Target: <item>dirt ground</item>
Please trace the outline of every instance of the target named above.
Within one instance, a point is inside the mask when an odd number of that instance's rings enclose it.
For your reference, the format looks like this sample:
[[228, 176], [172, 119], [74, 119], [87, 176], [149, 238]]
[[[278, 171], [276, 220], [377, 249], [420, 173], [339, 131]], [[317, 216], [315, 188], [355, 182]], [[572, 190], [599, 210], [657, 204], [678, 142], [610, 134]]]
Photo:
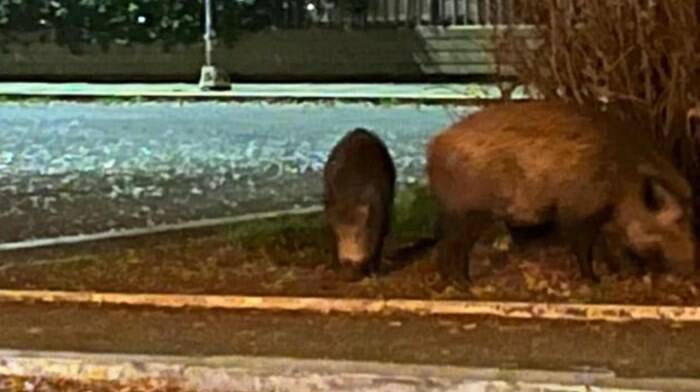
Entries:
[[584, 367], [613, 369], [619, 376], [670, 377], [697, 376], [700, 372], [700, 359], [696, 353], [700, 343], [700, 325], [690, 324], [676, 325], [658, 322], [639, 322], [623, 324], [508, 320], [484, 317], [424, 317], [399, 314], [378, 316], [247, 311], [174, 310], [104, 306], [50, 305], [44, 304], [26, 305], [1, 303], [0, 347], [11, 349], [27, 349], [110, 353], [110, 352], [199, 356], [208, 355], [247, 355], [377, 361], [418, 364], [528, 368], [571, 370]]
[[602, 264], [598, 269], [603, 281], [596, 286], [581, 279], [571, 254], [563, 248], [552, 246], [535, 246], [503, 253], [491, 246], [495, 237], [486, 237], [472, 253], [474, 282], [469, 290], [455, 288], [441, 279], [433, 259], [433, 249], [404, 254], [396, 250], [415, 240], [418, 230], [404, 229], [388, 241], [382, 274], [354, 282], [343, 279], [331, 263], [328, 238], [323, 229], [322, 216], [318, 215], [284, 218], [222, 227], [60, 247], [2, 253], [0, 264], [0, 289], [40, 289], [132, 292], [320, 296], [379, 298], [433, 298], [610, 303], [700, 305], [700, 279], [684, 279], [668, 274], [642, 275], [626, 270], [616, 275], [606, 274]]
[[[358, 281], [344, 281], [333, 266], [320, 214], [212, 228], [77, 245], [1, 253], [0, 288], [115, 291], [126, 292], [290, 295], [383, 298], [454, 298], [567, 302], [666, 304], [700, 305], [700, 281], [667, 275], [638, 275], [625, 269], [620, 275], [608, 275], [601, 264], [602, 283], [594, 286], [582, 280], [570, 254], [557, 246], [534, 246], [502, 253], [495, 246], [504, 239], [497, 231], [487, 234], [472, 254], [474, 283], [468, 291], [450, 286], [439, 277], [430, 247], [422, 252], [402, 253], [397, 250], [429, 231], [424, 221], [402, 223], [389, 241], [381, 275]], [[171, 310], [131, 307], [0, 303], [0, 348], [15, 349], [191, 355], [259, 355], [472, 366], [489, 366], [551, 369], [606, 368], [628, 377], [685, 377], [700, 374], [697, 350], [700, 345], [700, 325], [641, 322], [625, 324], [508, 320], [485, 317], [424, 317], [401, 314], [365, 316], [208, 310]], [[61, 380], [34, 380], [49, 383]]]

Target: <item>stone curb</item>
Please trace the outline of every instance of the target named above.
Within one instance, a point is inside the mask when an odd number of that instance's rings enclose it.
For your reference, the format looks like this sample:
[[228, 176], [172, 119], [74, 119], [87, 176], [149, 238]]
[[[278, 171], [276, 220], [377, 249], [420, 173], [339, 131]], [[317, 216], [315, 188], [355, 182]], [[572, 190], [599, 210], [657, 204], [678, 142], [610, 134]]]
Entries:
[[175, 294], [42, 290], [0, 290], [0, 302], [78, 304], [116, 305], [164, 308], [187, 308], [299, 312], [369, 314], [405, 313], [418, 315], [489, 316], [510, 319], [551, 320], [566, 320], [582, 322], [599, 321], [618, 323], [648, 320], [678, 323], [696, 323], [700, 321], [700, 308], [696, 307], [607, 304], [586, 304], [453, 300], [428, 300], [393, 298], [387, 299], [311, 297], [239, 295]]
[[167, 380], [185, 388], [208, 392], [231, 391], [265, 392], [270, 391], [365, 391], [370, 390], [393, 391], [449, 391], [494, 392], [518, 391], [525, 392], [582, 392], [587, 391], [608, 392], [675, 391], [679, 392], [700, 390], [700, 380], [692, 379], [650, 378], [639, 379], [619, 378], [612, 372], [604, 370], [554, 371], [421, 365], [405, 365], [371, 362], [230, 356], [212, 357], [187, 357], [136, 355], [0, 350], [0, 375], [31, 377], [56, 377], [86, 382], [95, 381], [133, 381], [147, 379]]

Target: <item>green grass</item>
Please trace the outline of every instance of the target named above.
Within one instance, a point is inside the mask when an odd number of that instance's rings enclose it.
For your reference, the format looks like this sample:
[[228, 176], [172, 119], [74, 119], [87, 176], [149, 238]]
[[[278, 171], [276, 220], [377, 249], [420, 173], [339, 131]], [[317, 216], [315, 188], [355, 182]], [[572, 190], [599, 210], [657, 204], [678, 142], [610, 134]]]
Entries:
[[227, 228], [227, 236], [232, 240], [246, 247], [256, 247], [302, 245], [315, 245], [323, 240], [324, 231], [323, 216], [319, 213], [312, 214], [282, 217], [278, 218], [266, 219], [234, 225]]
[[410, 240], [422, 237], [431, 237], [434, 232], [434, 228], [437, 216], [437, 207], [426, 185], [422, 184], [408, 185], [397, 193], [395, 200], [394, 211], [392, 223], [392, 231], [395, 238], [403, 240]]
[[[247, 247], [279, 247], [320, 246], [328, 241], [324, 219], [321, 213], [314, 214], [291, 216], [248, 222], [227, 227], [227, 236], [233, 241]], [[432, 236], [436, 213], [435, 204], [424, 185], [410, 185], [399, 191], [395, 198], [391, 231], [390, 236], [398, 241], [408, 241], [427, 236]]]
[[387, 97], [389, 98], [380, 98], [378, 101], [379, 106], [386, 107], [395, 106], [399, 104], [400, 103], [399, 99], [391, 97]]
[[[141, 96], [106, 96], [102, 97], [98, 97], [94, 98], [93, 102], [97, 103], [106, 104], [116, 104], [125, 103], [136, 104], [145, 102], [145, 98]], [[172, 101], [177, 101], [176, 99]]]
[[[72, 97], [64, 96], [57, 97], [53, 96], [16, 95], [4, 95], [0, 94], [0, 103], [11, 103], [13, 102], [31, 104], [45, 104], [53, 102], [61, 102], [84, 101], [108, 105], [113, 104], [129, 103], [134, 104], [146, 102], [149, 98], [138, 96], [76, 96]], [[164, 99], [161, 101], [170, 102], [180, 101], [177, 99]]]

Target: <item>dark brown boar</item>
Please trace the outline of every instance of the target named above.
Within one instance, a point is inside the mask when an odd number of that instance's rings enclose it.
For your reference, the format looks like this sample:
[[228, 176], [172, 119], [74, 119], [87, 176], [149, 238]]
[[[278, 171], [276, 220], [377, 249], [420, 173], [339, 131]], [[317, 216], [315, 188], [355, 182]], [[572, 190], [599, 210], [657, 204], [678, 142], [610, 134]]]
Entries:
[[503, 220], [510, 229], [551, 226], [571, 247], [584, 277], [598, 281], [592, 267], [592, 247], [604, 225], [609, 225], [619, 232], [624, 247], [644, 261], [660, 257], [675, 271], [686, 274], [694, 271], [695, 239], [692, 228], [691, 188], [683, 177], [634, 124], [622, 123], [603, 113], [563, 103], [537, 101], [491, 106], [456, 123], [431, 139], [427, 149], [427, 171], [431, 190], [439, 204], [442, 237], [438, 246], [438, 261], [443, 275], [460, 283], [469, 283], [468, 254], [483, 229], [495, 220]]
[[345, 135], [333, 148], [324, 168], [324, 198], [326, 222], [334, 237], [334, 252], [337, 260], [349, 276], [353, 278], [377, 272], [379, 266], [384, 240], [389, 230], [394, 197], [396, 174], [393, 161], [386, 146], [376, 134], [365, 129], [357, 128]]

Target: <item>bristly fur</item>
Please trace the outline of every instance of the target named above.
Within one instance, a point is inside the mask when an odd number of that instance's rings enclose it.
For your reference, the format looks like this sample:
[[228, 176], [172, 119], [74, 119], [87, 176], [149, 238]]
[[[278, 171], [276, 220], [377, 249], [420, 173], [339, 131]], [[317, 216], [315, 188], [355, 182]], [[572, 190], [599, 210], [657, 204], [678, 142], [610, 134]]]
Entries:
[[[553, 222], [571, 245], [579, 260], [582, 274], [596, 281], [590, 259], [590, 247], [603, 225], [613, 222], [627, 234], [628, 245], [641, 249], [643, 241], [651, 241], [651, 232], [667, 241], [659, 245], [668, 257], [672, 243], [687, 250], [694, 238], [688, 226], [691, 216], [691, 189], [687, 181], [657, 150], [651, 141], [628, 124], [623, 124], [604, 114], [567, 104], [540, 102], [512, 103], [488, 107], [456, 123], [431, 139], [427, 148], [427, 171], [432, 191], [442, 209], [441, 221], [445, 238], [438, 247], [439, 259], [444, 274], [463, 274], [468, 278], [468, 266], [460, 266], [473, 242], [486, 223], [500, 218], [513, 228], [535, 226]], [[652, 207], [641, 195], [644, 190], [652, 191], [653, 196], [682, 208], [684, 215], [677, 225], [668, 224], [663, 228], [654, 223]], [[679, 253], [674, 253], [679, 259], [670, 263], [682, 270], [688, 268]], [[648, 238], [630, 234], [635, 230], [650, 234]]]
[[[384, 240], [389, 230], [395, 189], [396, 173], [392, 158], [385, 144], [375, 133], [363, 128], [356, 128], [345, 135], [332, 149], [324, 170], [324, 197], [326, 220], [331, 229], [340, 224], [347, 224], [353, 220], [349, 217], [353, 210], [362, 205], [369, 206], [369, 216], [362, 229], [368, 238], [366, 245], [368, 258], [362, 265], [364, 272], [374, 272], [378, 269]], [[339, 239], [335, 238], [337, 244]]]

